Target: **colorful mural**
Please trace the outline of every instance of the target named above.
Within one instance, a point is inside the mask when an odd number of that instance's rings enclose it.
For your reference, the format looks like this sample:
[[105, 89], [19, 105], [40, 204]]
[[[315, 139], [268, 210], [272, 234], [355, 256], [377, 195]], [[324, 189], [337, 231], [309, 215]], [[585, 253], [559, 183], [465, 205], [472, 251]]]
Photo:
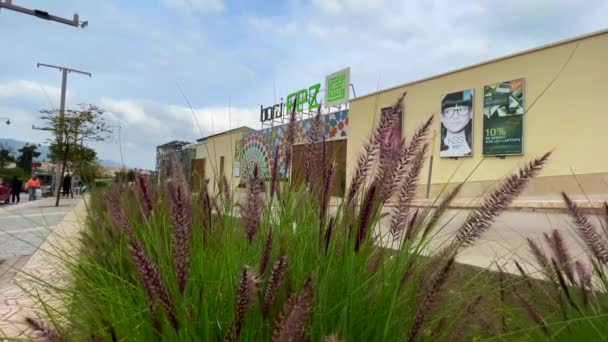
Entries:
[[[270, 169], [272, 164], [274, 151], [277, 145], [282, 146], [286, 144], [284, 133], [287, 125], [283, 125], [264, 129], [256, 132], [243, 134], [242, 149], [243, 154], [241, 163], [243, 170], [242, 175], [246, 178], [250, 173], [257, 164], [264, 178], [270, 177]], [[325, 130], [325, 136], [326, 140], [333, 140], [346, 139], [347, 135], [348, 121], [348, 110], [323, 115]], [[298, 122], [296, 133], [296, 139], [295, 144], [301, 144], [306, 143], [306, 132], [310, 129], [313, 119], [308, 119]], [[285, 148], [279, 148], [279, 176], [282, 178], [287, 177], [288, 171], [285, 166], [284, 158]]]

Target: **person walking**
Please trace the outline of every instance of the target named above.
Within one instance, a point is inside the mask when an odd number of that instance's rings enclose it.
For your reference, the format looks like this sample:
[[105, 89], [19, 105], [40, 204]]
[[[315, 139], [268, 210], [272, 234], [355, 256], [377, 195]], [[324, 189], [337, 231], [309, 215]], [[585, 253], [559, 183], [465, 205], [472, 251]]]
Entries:
[[83, 195], [83, 191], [84, 185], [83, 181], [80, 179], [79, 179], [76, 184], [77, 184], [77, 194], [79, 195]]
[[32, 201], [37, 199], [37, 190], [40, 189], [40, 180], [39, 180], [37, 175], [35, 174], [27, 181], [26, 185], [26, 189], [29, 193], [29, 200]]
[[23, 184], [21, 180], [16, 176], [12, 179], [10, 184], [11, 188], [11, 203], [19, 203], [20, 201], [20, 192], [21, 194]]
[[70, 174], [68, 173], [65, 177], [64, 176], [62, 188], [63, 186], [63, 197], [68, 197], [66, 196], [71, 195], [71, 198], [73, 198], [72, 185], [72, 178]]

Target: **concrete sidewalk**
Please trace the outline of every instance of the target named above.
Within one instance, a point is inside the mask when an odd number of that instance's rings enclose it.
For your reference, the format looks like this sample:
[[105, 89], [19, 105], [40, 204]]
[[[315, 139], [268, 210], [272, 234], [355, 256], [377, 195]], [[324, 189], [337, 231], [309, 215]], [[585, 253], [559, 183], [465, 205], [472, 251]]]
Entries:
[[22, 267], [14, 278], [7, 282], [0, 283], [0, 341], [7, 341], [7, 338], [14, 338], [31, 339], [36, 335], [28, 328], [24, 321], [25, 316], [38, 317], [39, 303], [36, 296], [43, 297], [46, 303], [58, 303], [57, 298], [42, 285], [37, 284], [33, 279], [40, 279], [55, 286], [65, 284], [69, 279], [61, 264], [61, 260], [58, 255], [62, 257], [76, 256], [78, 251], [78, 244], [74, 243], [78, 237], [78, 233], [84, 226], [86, 215], [85, 201], [81, 198], [74, 208], [58, 223], [50, 227], [50, 232], [40, 247]]
[[[539, 196], [520, 196], [509, 206], [508, 210], [546, 211], [563, 212], [567, 210], [565, 203], [560, 194]], [[596, 212], [604, 209], [604, 203], [608, 203], [608, 194], [592, 194], [587, 196], [583, 195], [573, 195], [569, 197], [581, 208], [588, 212]], [[457, 197], [452, 202], [448, 208], [453, 209], [476, 209], [483, 203], [483, 197], [471, 198]], [[415, 207], [424, 207], [435, 206], [441, 201], [433, 199], [415, 199], [412, 204]]]

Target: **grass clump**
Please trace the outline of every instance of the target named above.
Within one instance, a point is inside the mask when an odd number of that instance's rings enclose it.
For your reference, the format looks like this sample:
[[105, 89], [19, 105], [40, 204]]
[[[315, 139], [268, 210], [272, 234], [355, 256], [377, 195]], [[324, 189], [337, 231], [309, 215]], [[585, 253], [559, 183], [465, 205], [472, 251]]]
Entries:
[[[87, 227], [82, 234], [80, 255], [65, 262], [73, 281], [62, 290], [65, 306], [52, 311], [54, 328], [35, 320], [40, 331], [65, 340], [116, 341], [120, 340], [289, 341], [379, 341], [464, 340], [490, 338], [528, 339], [535, 336], [537, 328], [544, 339], [552, 330], [533, 300], [509, 290], [528, 277], [507, 276], [456, 264], [457, 252], [474, 244], [542, 168], [550, 154], [534, 160], [500, 183], [443, 248], [428, 256], [424, 250], [440, 228], [439, 222], [460, 187], [447, 194], [435, 208], [422, 211], [411, 207], [417, 183], [428, 149], [427, 137], [434, 118], [424, 121], [408, 141], [392, 144], [386, 139], [402, 109], [403, 96], [396, 102], [391, 115], [384, 116], [363, 149], [345, 197], [340, 203], [329, 203], [335, 172], [326, 147], [319, 113], [307, 135], [308, 145], [305, 164], [305, 181], [297, 186], [278, 181], [277, 165], [272, 165], [267, 192], [257, 166], [246, 181], [245, 197], [238, 201], [224, 179], [218, 195], [203, 191], [194, 199], [182, 170], [174, 169], [171, 177], [156, 187], [139, 177], [132, 186], [118, 184], [92, 194]], [[289, 168], [297, 123], [293, 113], [285, 134], [287, 142], [284, 153]], [[569, 262], [563, 255], [553, 260], [555, 271]], [[563, 280], [569, 282], [576, 272], [587, 274], [580, 265]], [[395, 249], [381, 247], [386, 239], [397, 241]], [[534, 279], [534, 287], [547, 287]]]

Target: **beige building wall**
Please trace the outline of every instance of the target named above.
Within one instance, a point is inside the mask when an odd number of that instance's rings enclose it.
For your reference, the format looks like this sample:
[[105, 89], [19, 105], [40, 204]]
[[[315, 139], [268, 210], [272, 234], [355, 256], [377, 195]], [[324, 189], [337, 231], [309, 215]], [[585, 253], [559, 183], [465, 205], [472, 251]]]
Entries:
[[195, 155], [194, 159], [205, 159], [205, 176], [209, 179], [208, 190], [214, 194], [218, 193], [219, 190], [218, 185], [221, 178], [220, 169], [220, 163], [221, 157], [224, 157], [224, 174], [230, 183], [231, 189], [234, 190], [240, 182], [240, 177], [233, 176], [233, 170], [235, 159], [235, 148], [240, 144], [243, 134], [249, 131], [245, 129], [237, 129], [213, 136], [191, 146], [190, 148], [195, 149]]
[[[478, 196], [486, 188], [505, 175], [515, 170], [525, 162], [548, 151], [553, 151], [553, 156], [539, 178], [535, 180], [527, 190], [527, 195], [539, 195], [552, 194], [564, 190], [575, 193], [581, 193], [580, 184], [586, 193], [608, 193], [608, 161], [606, 157], [608, 116], [608, 30], [579, 38], [514, 55], [354, 99], [350, 102], [347, 154], [347, 183], [351, 178], [362, 146], [379, 120], [381, 108], [391, 105], [406, 90], [405, 107], [402, 130], [407, 137], [430, 115], [435, 114], [433, 151], [434, 161], [431, 181], [433, 185], [431, 196], [436, 196], [445, 183], [461, 182], [470, 177], [460, 196]], [[512, 79], [525, 78], [524, 156], [509, 156], [503, 159], [482, 156], [482, 124], [483, 86]], [[441, 101], [442, 94], [474, 88], [473, 156], [456, 159], [439, 158]], [[421, 176], [421, 184], [427, 184], [428, 160]]]

